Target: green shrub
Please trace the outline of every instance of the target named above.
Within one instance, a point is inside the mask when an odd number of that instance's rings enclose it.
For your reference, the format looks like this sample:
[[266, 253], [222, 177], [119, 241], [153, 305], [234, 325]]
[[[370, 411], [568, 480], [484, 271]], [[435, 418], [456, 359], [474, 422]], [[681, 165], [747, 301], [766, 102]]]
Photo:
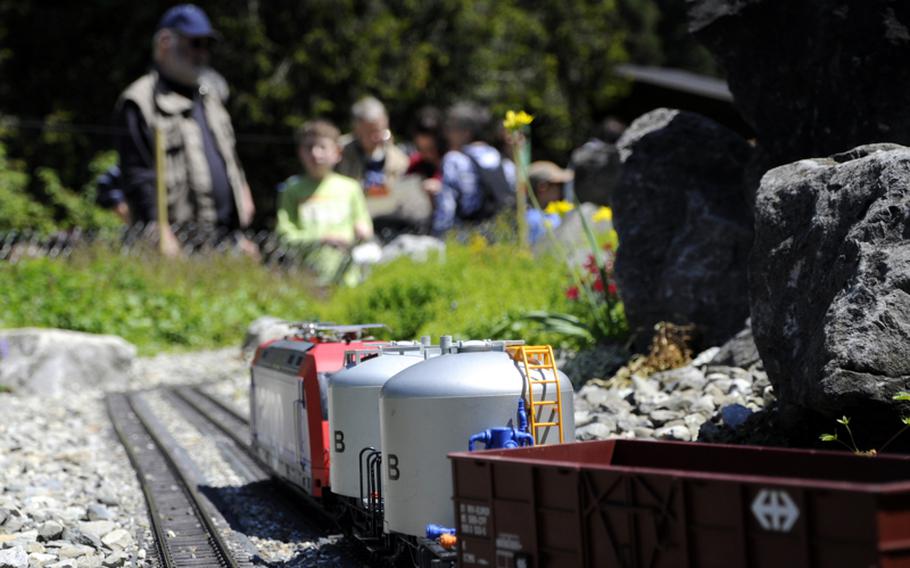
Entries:
[[[460, 338], [504, 338], [511, 331], [501, 326], [504, 318], [515, 317], [529, 310], [564, 309], [567, 304], [563, 296], [564, 272], [558, 260], [551, 258], [537, 259], [509, 244], [487, 245], [480, 239], [468, 245], [462, 245], [450, 240], [445, 254], [421, 263], [404, 257], [376, 268], [367, 281], [357, 288], [339, 290], [321, 313], [322, 317], [342, 322], [382, 322], [390, 327], [385, 337], [408, 339], [430, 334], [434, 339], [443, 334], [450, 334]], [[529, 341], [541, 339], [532, 332]]]
[[564, 294], [566, 275], [562, 262], [552, 257], [537, 259], [509, 244], [488, 245], [478, 238], [467, 246], [450, 241], [445, 254], [418, 263], [405, 257], [375, 268], [367, 281], [357, 288], [337, 289], [333, 294], [316, 297], [312, 280], [302, 274], [268, 268], [242, 257], [227, 255], [200, 256], [187, 259], [163, 259], [154, 254], [125, 255], [99, 244], [84, 250], [69, 259], [31, 259], [16, 264], [0, 263], [0, 327], [51, 327], [118, 335], [137, 345], [142, 353], [240, 344], [247, 325], [257, 317], [268, 314], [291, 320], [319, 319], [345, 323], [386, 323], [389, 327], [381, 337], [403, 339], [449, 334], [459, 338], [520, 338], [533, 342], [577, 347], [584, 340], [520, 317], [534, 311], [565, 312], [571, 308]]
[[[89, 230], [117, 228], [121, 223], [113, 213], [95, 205], [96, 177], [116, 161], [116, 153], [112, 151], [100, 153], [88, 166], [91, 181], [78, 194], [63, 185], [56, 171], [45, 167], [38, 167], [35, 172], [34, 181], [21, 162], [7, 159], [5, 147], [0, 143], [0, 231], [11, 230], [28, 230], [46, 234], [59, 230], [76, 227]], [[29, 184], [33, 180], [44, 197], [43, 201], [35, 201], [29, 193]]]
[[98, 245], [67, 260], [34, 259], [15, 264], [0, 264], [0, 327], [51, 327], [118, 335], [137, 345], [144, 354], [166, 349], [198, 348], [239, 344], [250, 320], [267, 313], [303, 319], [308, 302], [305, 286], [297, 278], [282, 272], [273, 272], [245, 258], [225, 255], [187, 259], [167, 260], [154, 256], [125, 256]]
[[27, 190], [30, 178], [26, 172], [22, 163], [8, 160], [4, 146], [0, 143], [0, 230], [16, 230], [31, 229], [46, 232], [52, 230], [54, 226], [52, 213], [29, 197]]

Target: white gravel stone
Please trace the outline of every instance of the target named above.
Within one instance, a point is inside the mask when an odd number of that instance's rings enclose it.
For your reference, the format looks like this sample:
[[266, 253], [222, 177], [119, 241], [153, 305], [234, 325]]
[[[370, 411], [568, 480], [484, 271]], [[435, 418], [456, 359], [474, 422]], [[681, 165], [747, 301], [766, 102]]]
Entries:
[[595, 417], [589, 410], [579, 410], [574, 412], [574, 420], [576, 428], [587, 425], [593, 421]]
[[81, 557], [76, 560], [76, 564], [77, 568], [102, 568], [103, 556], [99, 554], [90, 554]]
[[699, 367], [704, 366], [710, 363], [714, 358], [720, 350], [720, 347], [716, 346], [707, 349], [696, 356], [690, 364], [695, 367]]
[[121, 551], [117, 551], [105, 557], [101, 565], [107, 568], [118, 568], [124, 564], [129, 558], [125, 553]]
[[56, 555], [44, 553], [32, 553], [28, 555], [29, 564], [28, 564], [30, 568], [41, 568], [52, 562], [56, 561], [58, 557]]
[[29, 554], [36, 553], [46, 553], [46, 548], [41, 543], [37, 542], [31, 542], [26, 545], [26, 550]]
[[79, 544], [67, 544], [59, 549], [57, 552], [58, 556], [63, 559], [74, 559], [91, 553], [95, 550], [90, 546]]
[[123, 529], [116, 529], [102, 537], [102, 543], [113, 551], [121, 551], [128, 548], [132, 545], [133, 541], [132, 537], [129, 532]]
[[0, 550], [0, 568], [28, 568], [29, 563], [28, 556], [23, 546], [15, 546], [15, 547], [3, 550]]
[[614, 431], [608, 425], [600, 422], [594, 422], [576, 430], [576, 437], [581, 440], [604, 439], [611, 435]]
[[680, 418], [684, 415], [682, 412], [663, 409], [657, 409], [648, 414], [649, 416], [655, 424], [663, 424]]
[[689, 408], [690, 412], [704, 413], [707, 415], [713, 414], [716, 409], [716, 404], [714, 398], [706, 394], [695, 400]]
[[657, 429], [654, 434], [656, 438], [663, 439], [668, 439], [684, 441], [689, 441], [693, 438], [689, 428], [683, 425], [676, 425]]
[[94, 503], [89, 505], [87, 509], [88, 519], [91, 521], [106, 521], [111, 520], [114, 516], [112, 512], [106, 507], [98, 503]]
[[[702, 424], [716, 416], [722, 406], [737, 403], [756, 411], [763, 409], [775, 400], [773, 390], [764, 371], [758, 366], [748, 369], [709, 364], [716, 350], [710, 348], [687, 366], [658, 373], [648, 377], [632, 376], [631, 387], [610, 390], [590, 384], [584, 386], [576, 395], [576, 414], [578, 439], [617, 437], [664, 438], [682, 440], [696, 440]], [[590, 427], [608, 417], [615, 422], [615, 428]]]

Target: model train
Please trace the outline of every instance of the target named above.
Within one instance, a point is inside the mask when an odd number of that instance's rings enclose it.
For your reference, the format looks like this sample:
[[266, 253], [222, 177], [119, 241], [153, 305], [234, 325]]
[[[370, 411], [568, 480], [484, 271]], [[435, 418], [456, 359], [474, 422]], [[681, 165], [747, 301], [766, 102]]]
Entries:
[[434, 346], [427, 337], [418, 342], [378, 342], [361, 340], [360, 333], [373, 326], [332, 326], [305, 324], [295, 336], [263, 344], [258, 349], [252, 365], [250, 394], [252, 439], [257, 454], [280, 477], [314, 499], [343, 523], [352, 536], [362, 543], [376, 562], [425, 566], [455, 566], [455, 517], [452, 501], [452, 470], [446, 454], [476, 447], [494, 448], [553, 444], [574, 439], [573, 389], [570, 380], [556, 368], [550, 346], [527, 346], [521, 341], [454, 341], [446, 335]]
[[[307, 324], [296, 336], [261, 345], [252, 365], [251, 420], [255, 451], [280, 477], [314, 499], [364, 545], [374, 564], [520, 568], [555, 566], [650, 568], [750, 566], [910, 568], [910, 458], [903, 456], [858, 457], [843, 453], [670, 442], [625, 440], [558, 444], [574, 441], [573, 393], [569, 379], [555, 368], [551, 348], [528, 346], [519, 341], [431, 341], [383, 343], [359, 339], [365, 326], [326, 326]], [[498, 450], [465, 453], [480, 444]]]

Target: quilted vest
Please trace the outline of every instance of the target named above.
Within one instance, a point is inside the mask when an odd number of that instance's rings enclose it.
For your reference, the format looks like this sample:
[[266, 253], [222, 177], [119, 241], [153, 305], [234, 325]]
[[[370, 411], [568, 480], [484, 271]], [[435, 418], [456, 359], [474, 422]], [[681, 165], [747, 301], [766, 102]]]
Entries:
[[[126, 101], [136, 104], [153, 134], [156, 128], [162, 132], [165, 158], [165, 180], [167, 189], [168, 213], [170, 224], [196, 223], [202, 228], [210, 228], [215, 225], [217, 217], [208, 162], [205, 155], [201, 129], [192, 116], [193, 101], [164, 87], [159, 83], [157, 71], [151, 71], [131, 84], [123, 93], [117, 103], [119, 110]], [[207, 121], [218, 149], [225, 163], [236, 211], [240, 214], [243, 203], [241, 191], [246, 182], [235, 151], [235, 138], [229, 115], [216, 94], [203, 88], [200, 92]], [[155, 139], [149, 142], [153, 152]]]

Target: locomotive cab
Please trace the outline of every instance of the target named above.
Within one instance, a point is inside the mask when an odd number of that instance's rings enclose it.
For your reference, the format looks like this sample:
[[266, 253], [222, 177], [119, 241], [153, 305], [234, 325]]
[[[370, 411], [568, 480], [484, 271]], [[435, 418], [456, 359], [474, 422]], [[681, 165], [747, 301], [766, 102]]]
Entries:
[[[274, 472], [313, 497], [321, 497], [330, 482], [329, 432], [327, 395], [329, 374], [343, 368], [345, 350], [368, 348], [370, 342], [327, 339], [323, 336], [312, 334], [307, 336], [289, 338], [266, 343], [259, 347], [251, 367], [250, 409], [252, 442], [258, 457], [271, 467]], [[322, 330], [339, 328], [318, 328]]]

